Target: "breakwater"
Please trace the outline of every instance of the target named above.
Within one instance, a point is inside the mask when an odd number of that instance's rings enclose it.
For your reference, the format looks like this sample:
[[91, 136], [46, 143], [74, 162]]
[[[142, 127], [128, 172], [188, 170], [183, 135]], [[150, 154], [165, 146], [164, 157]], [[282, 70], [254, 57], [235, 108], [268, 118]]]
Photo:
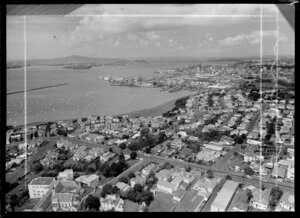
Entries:
[[[28, 91], [32, 91], [44, 89], [57, 87], [62, 86], [64, 86], [68, 84], [69, 83], [65, 83], [61, 84], [53, 85], [41, 87], [29, 89], [26, 90], [28, 93]], [[25, 92], [25, 90], [22, 90], [23, 91], [18, 91], [7, 93], [7, 95], [9, 95], [21, 93]]]

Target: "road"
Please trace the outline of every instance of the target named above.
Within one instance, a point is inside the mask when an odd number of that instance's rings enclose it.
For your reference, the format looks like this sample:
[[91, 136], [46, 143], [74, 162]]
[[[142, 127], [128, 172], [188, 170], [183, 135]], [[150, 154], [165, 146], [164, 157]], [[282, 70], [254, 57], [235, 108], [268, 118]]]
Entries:
[[[254, 115], [252, 120], [250, 122], [246, 128], [246, 129], [249, 133], [253, 128], [256, 122], [260, 116], [260, 111], [261, 110], [257, 111], [255, 115]], [[268, 104], [269, 103], [263, 103], [262, 108], [262, 114], [266, 108], [267, 108]]]
[[[204, 171], [210, 170], [214, 171], [215, 174], [222, 176], [230, 175], [232, 178], [236, 178], [237, 180], [247, 182], [257, 186], [259, 186], [260, 183], [259, 178], [254, 177], [251, 179], [246, 178], [238, 173], [232, 172], [224, 172], [213, 168], [213, 167], [201, 165], [184, 161], [181, 161], [169, 158], [152, 155], [146, 156], [140, 152], [138, 152], [138, 156], [144, 158], [142, 159], [154, 162], [163, 163], [168, 162], [174, 165], [180, 166], [182, 167], [186, 167], [189, 165], [194, 168]], [[294, 184], [286, 184], [288, 183], [277, 182], [278, 187], [289, 188], [294, 188]], [[262, 181], [262, 183], [266, 186], [272, 187], [277, 184], [273, 182], [266, 181]]]
[[[37, 152], [32, 156], [28, 157], [27, 162], [28, 168], [30, 168], [30, 167], [35, 160], [41, 158], [45, 153], [47, 151], [53, 148], [54, 147], [54, 143], [51, 141], [47, 140], [48, 142], [43, 146], [37, 149]], [[19, 166], [18, 166], [14, 172], [6, 176], [6, 181], [12, 183], [17, 181], [20, 176], [21, 178], [24, 174], [24, 167], [25, 163], [24, 162]]]

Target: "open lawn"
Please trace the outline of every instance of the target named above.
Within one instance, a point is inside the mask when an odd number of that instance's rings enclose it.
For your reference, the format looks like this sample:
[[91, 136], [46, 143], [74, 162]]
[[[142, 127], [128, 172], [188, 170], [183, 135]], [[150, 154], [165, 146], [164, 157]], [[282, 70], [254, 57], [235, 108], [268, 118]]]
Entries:
[[247, 211], [248, 209], [249, 204], [247, 202], [247, 194], [246, 190], [240, 189], [239, 189], [235, 195], [229, 206], [227, 211], [234, 211], [233, 208], [234, 207], [235, 207], [244, 211]]
[[194, 190], [189, 190], [191, 191], [188, 191], [182, 200], [177, 207], [176, 206], [175, 212], [193, 212], [201, 210], [203, 205], [202, 203], [204, 202], [204, 197], [200, 195], [197, 195], [198, 192]]
[[29, 199], [20, 207], [16, 207], [15, 210], [18, 211], [23, 211], [24, 209], [28, 209], [32, 210], [37, 203], [39, 202], [40, 198], [36, 198], [34, 199]]
[[239, 166], [241, 168], [239, 169], [244, 169], [248, 164], [244, 162], [243, 163], [243, 159], [239, 154], [238, 156], [234, 157], [236, 156], [232, 156], [232, 158], [228, 160], [227, 164], [226, 162], [226, 166], [229, 170], [230, 167], [234, 169], [235, 166]]
[[173, 195], [160, 192], [157, 192], [155, 198], [154, 196], [154, 200], [151, 203], [149, 207], [149, 212], [165, 212], [172, 211], [172, 209], [178, 204], [172, 200], [173, 196]]

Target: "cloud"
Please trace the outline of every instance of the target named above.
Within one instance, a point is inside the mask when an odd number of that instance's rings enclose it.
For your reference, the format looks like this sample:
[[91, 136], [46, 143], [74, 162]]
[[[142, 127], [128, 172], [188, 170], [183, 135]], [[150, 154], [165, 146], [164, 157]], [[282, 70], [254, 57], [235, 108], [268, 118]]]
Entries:
[[154, 46], [155, 45], [157, 47], [161, 47], [161, 46], [160, 42], [155, 42]]
[[178, 49], [184, 49], [185, 47], [181, 44], [174, 40], [175, 39], [170, 38], [168, 41], [168, 45], [173, 48]]
[[[242, 33], [235, 36], [230, 36], [223, 39], [219, 40], [219, 44], [225, 46], [229, 46], [238, 45], [242, 43], [259, 44], [260, 42], [261, 32], [259, 31], [254, 31], [248, 34]], [[266, 31], [262, 31], [262, 34], [263, 40], [269, 39], [273, 37], [275, 40], [276, 38], [276, 31], [268, 31], [264, 30]], [[287, 42], [287, 38], [285, 34], [281, 32], [278, 33], [279, 38], [279, 42]]]
[[115, 43], [115, 46], [119, 46], [120, 45], [120, 41], [118, 39]]
[[150, 31], [146, 33], [147, 38], [151, 40], [158, 40], [160, 37], [161, 36], [156, 33], [152, 31]]
[[133, 40], [133, 41], [139, 38], [138, 37], [138, 36], [134, 34], [128, 34], [127, 37], [128, 40]]
[[140, 47], [145, 47], [149, 46], [149, 42], [147, 40], [139, 38], [139, 43]]
[[215, 38], [209, 35], [211, 34], [206, 34], [205, 37], [208, 41], [213, 41], [214, 39]]
[[[68, 35], [72, 43], [78, 43], [74, 41], [79, 40], [87, 42], [88, 44], [89, 40], [81, 35], [91, 35], [90, 39], [94, 40], [98, 39], [103, 40], [119, 35], [133, 33], [146, 33], [148, 40], [157, 40], [161, 37], [155, 32], [158, 31], [180, 28], [188, 26], [205, 26], [214, 25], [219, 26], [231, 24], [236, 24], [251, 19], [256, 19], [251, 17], [216, 17], [220, 15], [259, 15], [260, 5], [248, 4], [222, 4], [214, 5], [208, 4], [190, 5], [186, 5], [183, 7], [179, 7], [172, 5], [158, 5], [154, 4], [150, 5], [115, 5], [105, 4], [100, 6], [92, 5], [86, 5], [70, 14], [73, 15], [87, 15], [82, 17], [75, 29]], [[264, 14], [271, 14], [275, 15], [276, 5], [264, 5]], [[191, 15], [208, 15], [208, 17], [191, 17]], [[104, 15], [102, 16], [86, 16], [91, 15]], [[208, 40], [213, 41], [212, 36]]]

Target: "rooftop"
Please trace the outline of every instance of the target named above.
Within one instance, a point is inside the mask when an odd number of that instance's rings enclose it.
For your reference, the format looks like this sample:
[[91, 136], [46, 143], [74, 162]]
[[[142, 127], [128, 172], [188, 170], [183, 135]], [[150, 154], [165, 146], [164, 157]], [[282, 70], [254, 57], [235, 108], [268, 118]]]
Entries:
[[57, 193], [53, 195], [52, 200], [56, 199], [60, 202], [72, 202], [73, 197], [74, 195], [70, 193]]
[[229, 180], [227, 180], [220, 191], [218, 192], [217, 196], [214, 200], [212, 204], [212, 205], [216, 206], [220, 209], [225, 210], [234, 193], [237, 188], [239, 183]]
[[200, 204], [203, 201], [204, 197], [196, 194], [198, 193], [195, 191], [188, 191], [184, 197], [179, 205], [178, 205], [174, 211], [176, 212], [183, 211], [183, 212], [187, 211], [192, 212], [190, 211], [195, 211], [195, 210]]
[[259, 202], [263, 204], [269, 205], [268, 204], [271, 191], [271, 189], [259, 190], [261, 189], [255, 189], [252, 193], [253, 197], [252, 201]]
[[39, 177], [32, 179], [29, 185], [50, 185], [54, 180], [55, 182], [55, 178], [53, 177]]

